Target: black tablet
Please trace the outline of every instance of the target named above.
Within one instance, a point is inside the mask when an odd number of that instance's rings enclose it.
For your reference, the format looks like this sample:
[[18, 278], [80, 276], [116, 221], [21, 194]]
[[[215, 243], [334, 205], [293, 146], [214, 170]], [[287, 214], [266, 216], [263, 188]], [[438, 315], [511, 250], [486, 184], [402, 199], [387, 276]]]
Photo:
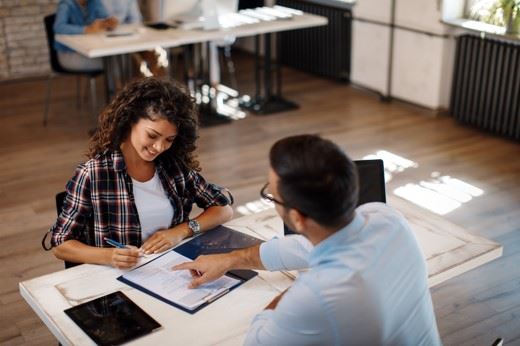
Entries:
[[147, 334], [161, 327], [161, 325], [125, 295], [122, 292], [118, 291], [68, 309], [64, 311], [97, 345], [119, 345]]

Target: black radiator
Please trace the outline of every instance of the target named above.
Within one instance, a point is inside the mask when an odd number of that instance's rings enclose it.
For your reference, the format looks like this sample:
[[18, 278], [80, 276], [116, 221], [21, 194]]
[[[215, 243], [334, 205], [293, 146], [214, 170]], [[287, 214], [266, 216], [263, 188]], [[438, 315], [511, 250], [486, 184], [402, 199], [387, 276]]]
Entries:
[[279, 34], [281, 41], [279, 57], [282, 64], [325, 77], [346, 81], [350, 81], [352, 15], [350, 10], [341, 7], [327, 6], [300, 0], [277, 0], [276, 4], [301, 10], [305, 12], [327, 17], [329, 25], [312, 28], [290, 31]]
[[462, 35], [457, 38], [456, 54], [453, 83], [450, 106], [450, 112], [460, 122], [478, 127], [494, 133], [516, 139], [520, 139], [520, 43], [487, 38], [471, 35]]

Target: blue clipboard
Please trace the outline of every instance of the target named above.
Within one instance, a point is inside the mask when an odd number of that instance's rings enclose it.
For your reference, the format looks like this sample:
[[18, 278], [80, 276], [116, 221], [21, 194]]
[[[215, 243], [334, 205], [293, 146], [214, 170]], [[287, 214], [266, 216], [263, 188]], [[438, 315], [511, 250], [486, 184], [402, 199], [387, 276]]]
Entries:
[[[233, 250], [252, 246], [261, 243], [262, 240], [245, 234], [224, 226], [220, 226], [210, 230], [171, 250], [180, 254], [193, 260], [201, 255], [231, 252]], [[251, 270], [232, 270], [225, 274], [228, 276], [239, 280], [238, 284], [225, 291], [194, 309], [190, 310], [127, 279], [122, 275], [116, 279], [151, 296], [190, 314], [194, 314], [254, 277], [259, 274], [255, 271]], [[164, 254], [142, 265], [143, 266], [156, 260], [168, 253], [166, 251]]]

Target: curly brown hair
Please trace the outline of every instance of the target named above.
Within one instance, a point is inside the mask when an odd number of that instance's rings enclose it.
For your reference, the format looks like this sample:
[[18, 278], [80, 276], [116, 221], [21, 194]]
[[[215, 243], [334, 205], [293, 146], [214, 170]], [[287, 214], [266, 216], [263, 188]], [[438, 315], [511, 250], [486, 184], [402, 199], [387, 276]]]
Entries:
[[178, 83], [168, 79], [162, 79], [154, 77], [137, 79], [126, 85], [100, 114], [97, 129], [91, 138], [87, 157], [92, 158], [107, 151], [119, 150], [121, 143], [129, 137], [132, 126], [142, 118], [153, 120], [160, 119], [166, 119], [177, 127], [178, 132], [171, 147], [157, 158], [168, 162], [175, 161], [185, 168], [199, 171], [200, 167], [194, 153], [198, 136], [198, 127], [195, 102]]

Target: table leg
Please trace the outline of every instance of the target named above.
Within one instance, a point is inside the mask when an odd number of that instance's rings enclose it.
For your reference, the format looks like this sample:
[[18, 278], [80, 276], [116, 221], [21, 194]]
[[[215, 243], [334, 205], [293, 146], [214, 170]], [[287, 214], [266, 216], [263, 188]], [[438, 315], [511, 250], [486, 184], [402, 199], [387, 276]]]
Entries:
[[[277, 39], [277, 48], [275, 54], [275, 66], [274, 70], [276, 82], [276, 93], [273, 93], [272, 76], [273, 74], [271, 44], [272, 33], [268, 33], [264, 35], [263, 45], [264, 49], [263, 78], [261, 82], [261, 69], [259, 55], [260, 46], [258, 37], [255, 37], [255, 96], [253, 100], [240, 104], [245, 108], [259, 115], [266, 115], [299, 108], [297, 104], [291, 101], [284, 99], [282, 95], [282, 88], [281, 65], [279, 59], [280, 43]], [[260, 85], [263, 84], [263, 95], [260, 95]]]
[[200, 54], [201, 58], [200, 64], [201, 78], [202, 82], [200, 86], [196, 91], [200, 93], [200, 97], [195, 98], [200, 101], [198, 102], [199, 110], [199, 120], [200, 126], [205, 127], [229, 123], [233, 120], [229, 116], [219, 113], [217, 106], [217, 95], [218, 91], [216, 90], [215, 86], [211, 85], [211, 57], [210, 59], [211, 51], [210, 42], [206, 42], [204, 47], [206, 54]]
[[103, 57], [103, 64], [105, 76], [105, 86], [106, 100], [106, 104], [110, 103], [111, 100], [115, 93], [115, 78], [114, 74], [116, 73], [112, 62], [112, 57], [110, 56], [105, 56], [107, 57]]

